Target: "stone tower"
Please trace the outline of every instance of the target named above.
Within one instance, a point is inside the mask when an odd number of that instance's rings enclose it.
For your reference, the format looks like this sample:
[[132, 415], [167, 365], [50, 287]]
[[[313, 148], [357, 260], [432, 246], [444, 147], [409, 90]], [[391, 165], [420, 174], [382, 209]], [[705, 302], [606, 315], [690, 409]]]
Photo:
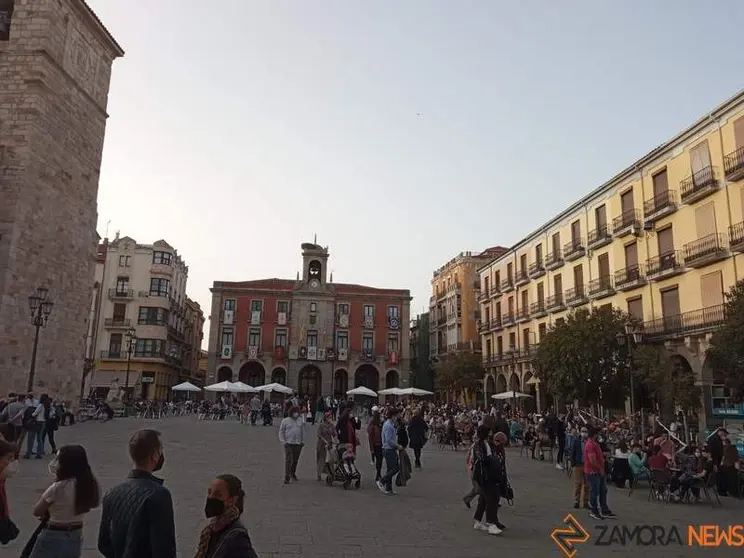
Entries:
[[124, 52], [84, 0], [0, 0], [0, 393], [24, 390], [30, 367], [34, 334], [27, 299], [38, 286], [46, 286], [54, 305], [48, 324], [41, 332], [36, 362], [35, 393], [47, 392], [69, 400], [76, 399], [81, 387], [87, 325], [92, 293], [96, 237], [98, 182], [107, 115], [107, 100], [113, 60]]

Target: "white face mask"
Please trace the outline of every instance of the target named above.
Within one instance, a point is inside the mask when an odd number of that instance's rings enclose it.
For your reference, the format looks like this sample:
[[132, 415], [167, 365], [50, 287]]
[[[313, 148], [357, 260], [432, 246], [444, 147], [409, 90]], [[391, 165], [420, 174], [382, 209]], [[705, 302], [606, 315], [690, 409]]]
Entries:
[[16, 474], [20, 470], [20, 465], [18, 460], [13, 460], [7, 465], [0, 476], [5, 479], [9, 478]]
[[59, 465], [57, 460], [55, 457], [48, 465], [48, 471], [50, 475], [51, 476], [56, 478], [59, 467]]
[[297, 419], [299, 416], [299, 414], [297, 413], [292, 413], [292, 415], [291, 415], [293, 419]]

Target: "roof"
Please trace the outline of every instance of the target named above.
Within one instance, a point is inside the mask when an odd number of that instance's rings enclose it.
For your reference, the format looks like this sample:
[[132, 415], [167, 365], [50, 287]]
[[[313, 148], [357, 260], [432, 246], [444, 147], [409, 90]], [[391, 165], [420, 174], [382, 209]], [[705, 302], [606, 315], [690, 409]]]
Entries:
[[[553, 217], [531, 233], [520, 240], [509, 248], [507, 253], [513, 252], [529, 243], [557, 223], [570, 216], [579, 209], [621, 183], [665, 153], [669, 152], [676, 144], [688, 139], [718, 119], [724, 114], [738, 105], [744, 104], [744, 88], [666, 142], [655, 148], [604, 183]], [[482, 271], [503, 257], [506, 253], [479, 268], [478, 272]]]
[[92, 21], [99, 31], [109, 42], [113, 50], [117, 57], [122, 57], [125, 53], [123, 49], [93, 10], [85, 0], [72, 0], [78, 2], [90, 17]]
[[[214, 281], [211, 292], [219, 291], [242, 290], [262, 290], [262, 289], [291, 291], [296, 289], [299, 282], [295, 280], [276, 278], [263, 279], [235, 282]], [[357, 284], [335, 283], [328, 283], [333, 288], [337, 294], [359, 294], [384, 295], [410, 297], [410, 291], [406, 289], [391, 289], [379, 288]]]

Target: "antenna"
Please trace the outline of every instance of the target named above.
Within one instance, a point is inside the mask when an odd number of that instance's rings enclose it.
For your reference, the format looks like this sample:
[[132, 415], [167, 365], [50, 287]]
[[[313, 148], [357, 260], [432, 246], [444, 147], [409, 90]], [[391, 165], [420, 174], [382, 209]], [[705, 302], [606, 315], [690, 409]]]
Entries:
[[314, 236], [314, 244], [317, 245], [317, 233], [315, 233]]
[[108, 238], [108, 234], [110, 223], [111, 225], [111, 220], [108, 220], [106, 224], [105, 233], [105, 238]]

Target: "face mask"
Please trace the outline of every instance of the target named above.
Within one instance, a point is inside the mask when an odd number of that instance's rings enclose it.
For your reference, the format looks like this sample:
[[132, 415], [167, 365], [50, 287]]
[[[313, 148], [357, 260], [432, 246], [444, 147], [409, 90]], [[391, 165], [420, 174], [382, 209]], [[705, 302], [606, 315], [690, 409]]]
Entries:
[[299, 415], [298, 413], [292, 413], [292, 415], [291, 415], [293, 419], [297, 419]]
[[158, 471], [161, 470], [164, 464], [165, 460], [164, 454], [161, 453], [160, 457], [154, 469], [154, 471]]
[[20, 468], [19, 460], [12, 460], [3, 470], [0, 476], [4, 479], [10, 478], [18, 472]]
[[225, 509], [225, 502], [219, 499], [215, 498], [207, 498], [205, 505], [205, 516], [208, 518], [216, 517], [222, 515]]
[[58, 472], [59, 466], [57, 459], [53, 459], [48, 465], [48, 471], [51, 477], [56, 477]]
[[588, 437], [588, 432], [581, 432], [581, 438], [583, 439], [587, 439]]

